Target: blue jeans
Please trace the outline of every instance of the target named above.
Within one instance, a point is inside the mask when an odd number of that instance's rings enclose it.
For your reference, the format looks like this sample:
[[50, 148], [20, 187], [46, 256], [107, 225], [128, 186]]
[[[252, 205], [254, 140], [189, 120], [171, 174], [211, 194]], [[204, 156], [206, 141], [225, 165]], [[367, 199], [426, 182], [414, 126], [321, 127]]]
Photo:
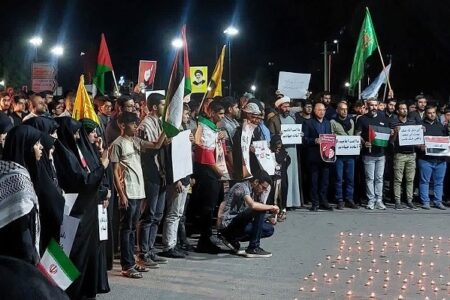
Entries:
[[[342, 156], [338, 156], [335, 165], [336, 174], [335, 185], [335, 199], [339, 202], [344, 200], [349, 201], [353, 201], [354, 182], [354, 178], [355, 160], [353, 157]], [[344, 191], [343, 184], [343, 180], [345, 183], [345, 194]]]
[[385, 162], [385, 156], [377, 157], [367, 155], [363, 157], [363, 161], [365, 174], [366, 186], [366, 193], [369, 204], [373, 204], [377, 201], [382, 201], [383, 197], [382, 195], [383, 189], [383, 181]]
[[260, 239], [272, 236], [274, 232], [274, 227], [270, 224], [264, 222], [265, 212], [257, 212], [250, 209], [246, 209], [245, 211], [241, 212], [235, 217], [234, 217], [229, 225], [225, 228], [221, 230], [221, 234], [226, 238], [231, 241], [249, 241], [248, 249], [253, 249], [260, 246]]
[[153, 250], [159, 225], [163, 217], [165, 205], [165, 187], [163, 187], [159, 184], [151, 183], [147, 182], [145, 185], [146, 199], [141, 202], [141, 208], [140, 206], [141, 215], [139, 220], [138, 243], [140, 255], [144, 255]]
[[120, 239], [121, 255], [120, 259], [122, 270], [127, 270], [135, 265], [134, 254], [135, 236], [136, 228], [136, 224], [139, 217], [139, 213], [138, 206], [142, 200], [128, 199], [128, 208], [121, 208], [119, 212], [120, 214]]
[[433, 162], [421, 159], [418, 160], [420, 181], [419, 184], [419, 190], [421, 202], [424, 204], [430, 204], [429, 188], [431, 177], [433, 180], [433, 187], [434, 197], [433, 201], [436, 206], [442, 202], [443, 188], [443, 183], [446, 171], [446, 161], [435, 161]]

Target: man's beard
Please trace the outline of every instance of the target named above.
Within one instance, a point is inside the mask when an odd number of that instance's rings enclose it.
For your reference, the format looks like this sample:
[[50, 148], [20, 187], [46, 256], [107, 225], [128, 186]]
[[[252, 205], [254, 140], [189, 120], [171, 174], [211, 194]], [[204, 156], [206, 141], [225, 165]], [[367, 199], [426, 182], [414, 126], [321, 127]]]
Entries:
[[289, 114], [289, 111], [284, 111], [286, 112], [282, 112], [282, 116], [285, 117], [289, 116], [290, 112]]

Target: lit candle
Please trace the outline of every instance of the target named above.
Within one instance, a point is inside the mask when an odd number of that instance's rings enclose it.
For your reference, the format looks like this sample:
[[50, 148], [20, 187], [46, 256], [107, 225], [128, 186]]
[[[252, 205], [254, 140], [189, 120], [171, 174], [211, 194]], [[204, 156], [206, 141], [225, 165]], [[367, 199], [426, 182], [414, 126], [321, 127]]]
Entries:
[[300, 289], [300, 291], [304, 291], [304, 287], [300, 287], [299, 291]]
[[375, 294], [373, 291], [370, 295], [370, 298], [375, 298]]
[[381, 270], [377, 269], [376, 268], [375, 273], [379, 273], [380, 271]]
[[407, 283], [408, 281], [408, 279], [406, 277], [403, 281], [403, 283]]
[[336, 266], [337, 265], [333, 264], [332, 263], [331, 268], [335, 268]]
[[406, 285], [402, 285], [401, 289], [404, 290], [406, 290]]
[[370, 282], [366, 282], [365, 285], [366, 286], [370, 286], [371, 283]]
[[351, 296], [352, 295], [352, 291], [347, 291], [347, 296]]
[[335, 278], [339, 278], [339, 274], [335, 274], [334, 276]]
[[361, 271], [362, 269], [363, 268], [359, 267], [358, 266], [357, 271]]
[[433, 267], [434, 266], [434, 262], [430, 262], [430, 267]]
[[317, 263], [317, 265], [319, 268], [322, 264], [321, 263]]
[[354, 235], [350, 232], [349, 234], [348, 232], [348, 236], [350, 236]]
[[402, 265], [402, 261], [400, 261], [402, 260], [398, 261], [397, 265], [398, 263], [398, 265]]
[[414, 239], [415, 237], [415, 235], [411, 235], [411, 239]]
[[340, 236], [343, 236], [345, 234], [342, 232], [340, 232]]
[[376, 263], [376, 259], [372, 259], [372, 263]]
[[403, 300], [404, 299], [402, 295], [399, 295], [398, 298], [398, 300]]
[[350, 279], [345, 282], [348, 284], [350, 284], [352, 281]]
[[386, 282], [388, 282], [390, 279], [391, 278], [387, 277], [383, 280]]
[[317, 278], [313, 278], [313, 282], [317, 282], [319, 280]]
[[372, 237], [372, 234], [370, 233], [367, 235], [370, 237]]
[[425, 287], [423, 286], [421, 286], [420, 289], [420, 291], [425, 291]]
[[401, 238], [405, 238], [405, 234], [403, 234], [402, 233]]
[[316, 292], [317, 288], [316, 290], [316, 287], [313, 287], [311, 290], [311, 292]]
[[383, 283], [383, 288], [387, 288], [388, 286], [388, 284], [386, 282], [384, 285]]
[[330, 258], [332, 257], [328, 255], [326, 258], [328, 260], [332, 259]]
[[358, 258], [357, 261], [360, 262], [362, 261], [361, 258]]
[[412, 276], [414, 275], [414, 271], [412, 271], [408, 274]]
[[388, 270], [385, 270], [384, 273], [387, 274], [391, 271]]
[[390, 238], [394, 238], [396, 236], [394, 234], [390, 234]]
[[437, 288], [436, 286], [434, 289], [434, 293], [435, 291], [437, 293], [439, 290], [438, 286]]
[[418, 266], [422, 266], [424, 264], [420, 261], [419, 260]]
[[324, 272], [323, 277], [328, 277], [328, 275], [329, 274], [325, 273]]
[[397, 275], [401, 275], [403, 273], [400, 271], [401, 270], [397, 271]]
[[326, 281], [327, 283], [331, 283], [332, 279], [331, 281], [331, 278], [327, 278]]
[[428, 275], [426, 274], [428, 273], [424, 272], [422, 273], [422, 277], [424, 277]]

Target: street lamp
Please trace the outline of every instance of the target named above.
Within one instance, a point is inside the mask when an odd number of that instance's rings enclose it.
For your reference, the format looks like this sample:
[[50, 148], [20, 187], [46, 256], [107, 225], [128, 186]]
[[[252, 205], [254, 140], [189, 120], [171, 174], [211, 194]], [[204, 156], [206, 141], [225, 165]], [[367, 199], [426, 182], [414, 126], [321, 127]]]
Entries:
[[347, 88], [351, 87], [350, 86], [350, 83], [349, 82], [345, 82], [344, 86]]
[[173, 48], [178, 49], [182, 48], [183, 46], [183, 40], [179, 38], [174, 38], [176, 39], [173, 39], [171, 43]]
[[37, 63], [38, 58], [38, 54], [37, 49], [40, 45], [41, 46], [43, 41], [41, 37], [37, 36], [33, 36], [29, 41], [30, 44], [34, 47], [35, 51], [35, 55], [34, 59]]
[[251, 85], [251, 91], [254, 92], [256, 91], [256, 87], [253, 83], [253, 85]]
[[1, 86], [5, 87], [5, 81], [3, 78], [0, 82], [0, 86]]
[[58, 45], [57, 45], [53, 47], [50, 51], [52, 54], [58, 57], [63, 55], [64, 53], [64, 48], [62, 46]]
[[231, 73], [231, 38], [235, 36], [239, 33], [239, 31], [236, 27], [232, 26], [230, 26], [223, 31], [229, 38], [228, 39], [228, 59], [229, 79], [229, 83], [228, 81], [229, 89], [229, 94], [231, 97], [232, 93]]

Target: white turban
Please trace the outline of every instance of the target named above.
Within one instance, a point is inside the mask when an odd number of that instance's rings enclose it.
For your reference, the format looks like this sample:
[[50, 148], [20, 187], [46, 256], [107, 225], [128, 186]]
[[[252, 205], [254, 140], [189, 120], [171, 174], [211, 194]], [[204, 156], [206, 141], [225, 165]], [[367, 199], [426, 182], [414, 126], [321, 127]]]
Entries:
[[289, 97], [285, 96], [281, 97], [283, 98], [278, 99], [275, 103], [275, 107], [277, 108], [283, 104], [286, 103], [290, 103], [290, 99], [291, 100]]

